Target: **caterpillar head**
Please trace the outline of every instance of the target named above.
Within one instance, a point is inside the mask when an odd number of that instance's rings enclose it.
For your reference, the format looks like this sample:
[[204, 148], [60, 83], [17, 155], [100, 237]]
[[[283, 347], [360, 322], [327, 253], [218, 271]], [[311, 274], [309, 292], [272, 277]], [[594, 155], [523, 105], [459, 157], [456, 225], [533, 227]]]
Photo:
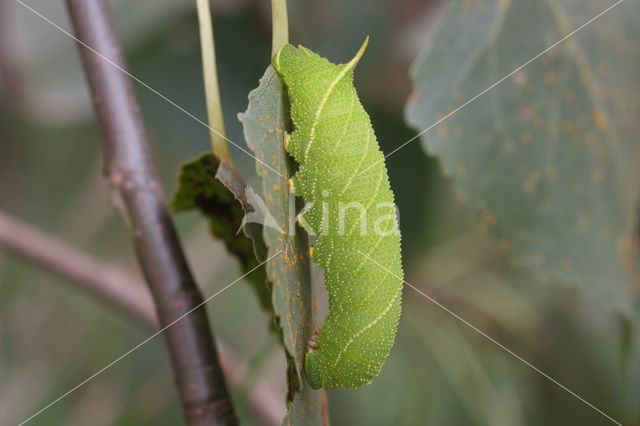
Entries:
[[308, 50], [301, 46], [297, 48], [289, 44], [282, 47], [276, 54], [273, 59], [273, 65], [277, 72], [281, 74], [285, 74], [292, 70], [298, 69], [300, 65], [302, 65], [305, 58], [309, 54]]

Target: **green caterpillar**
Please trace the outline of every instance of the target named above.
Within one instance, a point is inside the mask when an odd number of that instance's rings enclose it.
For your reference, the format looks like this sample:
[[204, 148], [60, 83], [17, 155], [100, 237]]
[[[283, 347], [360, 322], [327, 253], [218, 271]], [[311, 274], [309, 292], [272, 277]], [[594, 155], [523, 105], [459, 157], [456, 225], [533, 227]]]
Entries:
[[398, 223], [386, 169], [369, 117], [360, 102], [353, 84], [353, 71], [368, 42], [368, 38], [350, 63], [336, 65], [303, 47], [283, 46], [273, 58], [274, 67], [284, 80], [291, 103], [291, 117], [296, 130], [285, 138], [285, 150], [299, 163], [299, 168], [290, 181], [291, 189], [309, 203], [297, 219], [306, 230], [317, 237], [310, 257], [325, 270], [326, 285], [329, 296], [329, 313], [308, 344], [305, 366], [308, 382], [313, 388], [358, 387], [371, 381], [379, 372], [393, 344], [401, 310], [402, 272]]

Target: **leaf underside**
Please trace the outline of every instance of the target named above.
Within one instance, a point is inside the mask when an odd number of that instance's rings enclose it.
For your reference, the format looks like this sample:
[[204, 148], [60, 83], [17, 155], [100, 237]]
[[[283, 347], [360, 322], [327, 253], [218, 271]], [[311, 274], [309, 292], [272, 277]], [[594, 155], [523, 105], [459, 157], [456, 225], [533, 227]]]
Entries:
[[310, 337], [314, 321], [308, 240], [306, 234], [298, 230], [293, 236], [289, 230], [295, 230], [294, 220], [296, 211], [295, 197], [289, 192], [288, 180], [292, 172], [292, 164], [284, 150], [283, 137], [289, 126], [288, 103], [282, 83], [270, 65], [260, 80], [260, 85], [249, 94], [248, 109], [237, 117], [243, 124], [245, 139], [257, 158], [256, 171], [262, 182], [262, 196], [271, 218], [266, 220], [280, 228], [264, 226], [263, 233], [269, 256], [282, 252], [266, 265], [268, 278], [271, 283], [273, 307], [283, 335], [284, 344], [289, 362], [288, 377], [289, 392], [286, 416], [282, 424], [322, 424], [326, 422], [326, 396], [324, 391], [315, 391], [308, 385], [304, 372], [304, 358], [306, 344]]

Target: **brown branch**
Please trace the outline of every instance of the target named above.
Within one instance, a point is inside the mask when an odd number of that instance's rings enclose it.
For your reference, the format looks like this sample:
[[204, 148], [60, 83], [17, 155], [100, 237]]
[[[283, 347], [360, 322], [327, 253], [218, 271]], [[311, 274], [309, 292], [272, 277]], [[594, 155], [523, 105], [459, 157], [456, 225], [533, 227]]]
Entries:
[[[168, 325], [203, 302], [187, 263], [167, 208], [166, 200], [151, 157], [148, 141], [130, 78], [122, 71], [126, 66], [108, 7], [105, 0], [66, 0], [76, 35], [80, 41], [80, 52], [103, 133], [106, 158], [105, 169], [116, 199], [122, 203], [124, 213], [132, 228], [137, 254], [155, 302], [161, 327]], [[178, 392], [180, 396], [186, 421], [190, 425], [232, 425], [237, 423], [217, 355], [205, 308], [202, 306], [167, 329], [163, 334], [168, 345]]]
[[[49, 235], [0, 211], [0, 247], [42, 268], [74, 283], [81, 289], [117, 308], [131, 317], [153, 330], [157, 330], [157, 320], [151, 296], [144, 282], [125, 269], [117, 265], [110, 264], [90, 256]], [[258, 383], [248, 396], [251, 409], [265, 425], [280, 425], [283, 414], [280, 409], [281, 402], [276, 400], [272, 391], [263, 383]], [[239, 362], [235, 353], [222, 342], [218, 341], [220, 361], [232, 387], [239, 386], [242, 382], [246, 373], [246, 366]]]
[[148, 291], [141, 282], [119, 267], [99, 261], [55, 239], [40, 232], [0, 211], [0, 245], [12, 252], [82, 286], [94, 295], [116, 306], [126, 313], [153, 328], [157, 328], [156, 314]]

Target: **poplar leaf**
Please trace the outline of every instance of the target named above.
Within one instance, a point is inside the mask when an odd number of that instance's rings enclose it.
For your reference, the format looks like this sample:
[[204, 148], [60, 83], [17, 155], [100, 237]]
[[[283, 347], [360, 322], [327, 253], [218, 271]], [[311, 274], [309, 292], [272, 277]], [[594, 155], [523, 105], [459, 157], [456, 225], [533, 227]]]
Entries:
[[310, 272], [309, 245], [306, 233], [295, 229], [296, 204], [294, 195], [289, 191], [288, 182], [293, 166], [284, 149], [283, 139], [284, 133], [289, 128], [288, 103], [283, 85], [273, 68], [269, 66], [260, 81], [260, 85], [249, 94], [249, 104], [247, 110], [237, 116], [243, 125], [245, 139], [257, 158], [256, 171], [262, 182], [262, 194], [269, 216], [264, 219], [271, 226], [263, 226], [263, 234], [269, 256], [283, 252], [266, 264], [268, 278], [271, 283], [274, 310], [283, 335], [284, 344], [289, 361], [288, 381], [289, 389], [287, 412], [283, 424], [323, 424], [323, 409], [326, 405], [324, 390], [315, 391], [307, 384], [304, 369], [305, 347], [310, 337], [314, 321]]
[[[637, 0], [622, 3], [553, 48], [421, 136], [425, 150], [440, 159], [444, 173], [452, 178], [461, 198], [476, 211], [478, 231], [494, 236], [498, 247], [539, 273], [543, 279], [577, 284], [606, 303], [628, 307], [628, 286], [636, 242], [633, 233], [638, 184], [638, 76], [640, 72], [639, 30], [640, 6]], [[611, 1], [580, 2], [568, 0], [530, 1], [528, 0], [453, 1], [425, 52], [415, 61], [412, 71], [415, 91], [407, 106], [406, 117], [410, 124], [421, 132], [515, 70], [612, 5]]]

